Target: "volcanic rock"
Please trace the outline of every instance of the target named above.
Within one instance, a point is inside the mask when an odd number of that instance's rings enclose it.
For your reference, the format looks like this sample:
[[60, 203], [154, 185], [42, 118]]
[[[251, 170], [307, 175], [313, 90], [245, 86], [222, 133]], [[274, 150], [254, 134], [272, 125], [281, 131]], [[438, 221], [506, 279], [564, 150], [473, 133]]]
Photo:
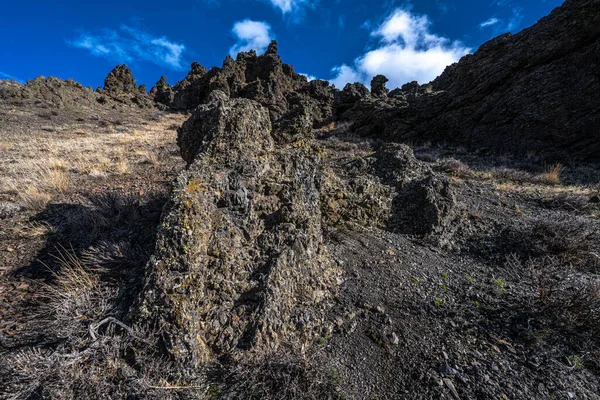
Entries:
[[165, 76], [161, 76], [161, 77], [154, 87], [151, 90], [149, 94], [151, 98], [153, 98], [156, 102], [161, 104], [168, 105], [172, 103], [174, 98], [174, 94], [173, 89], [167, 82]]
[[142, 317], [163, 327], [164, 345], [174, 359], [187, 367], [204, 363], [226, 354], [241, 358], [248, 349], [265, 352], [304, 337], [318, 335], [324, 323], [324, 312], [328, 299], [335, 290], [335, 271], [329, 262], [321, 231], [318, 158], [309, 148], [278, 146], [272, 134], [269, 111], [254, 100], [229, 99], [224, 92], [215, 91], [207, 104], [199, 106], [179, 131], [178, 142], [183, 156], [189, 166], [176, 180], [172, 197], [164, 212], [155, 255], [147, 268], [147, 281], [140, 312]]
[[119, 65], [112, 70], [104, 80], [104, 90], [112, 92], [124, 92], [131, 93], [139, 91], [134, 78], [133, 78], [131, 70], [124, 64], [123, 65]]
[[371, 94], [376, 97], [387, 97], [389, 91], [386, 87], [386, 84], [389, 80], [383, 75], [377, 75], [372, 79], [371, 84]]

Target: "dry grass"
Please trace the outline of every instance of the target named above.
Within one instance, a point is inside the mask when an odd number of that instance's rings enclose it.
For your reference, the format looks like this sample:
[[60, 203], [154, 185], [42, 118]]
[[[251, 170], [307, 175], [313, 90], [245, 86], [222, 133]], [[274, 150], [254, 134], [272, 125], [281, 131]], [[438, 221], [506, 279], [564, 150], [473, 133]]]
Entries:
[[541, 183], [552, 185], [557, 185], [561, 183], [561, 175], [565, 168], [559, 163], [552, 166], [548, 167], [546, 172], [541, 174], [537, 176], [537, 180]]
[[51, 199], [52, 197], [50, 194], [43, 190], [36, 184], [29, 184], [17, 190], [18, 196], [18, 202], [23, 206], [29, 209], [40, 210], [44, 208]]
[[447, 172], [451, 173], [454, 178], [468, 179], [473, 178], [475, 174], [468, 165], [456, 159], [450, 158], [451, 159], [446, 159], [440, 162], [440, 168]]
[[125, 158], [119, 158], [115, 165], [115, 172], [121, 175], [125, 175], [129, 173], [130, 173], [130, 166], [128, 160]]
[[159, 121], [129, 131], [107, 133], [105, 129], [99, 126], [69, 126], [51, 131], [33, 128], [23, 132], [0, 130], [0, 195], [7, 196], [9, 200], [18, 202], [28, 209], [36, 210], [43, 209], [55, 196], [77, 189], [81, 180], [90, 178], [103, 179], [113, 175], [120, 176], [129, 174], [136, 168], [142, 168], [141, 164], [158, 165], [170, 156], [174, 161], [179, 162], [178, 156], [165, 150], [173, 147], [174, 139], [172, 131], [168, 131], [170, 126], [182, 123], [185, 117], [180, 115], [167, 115]]

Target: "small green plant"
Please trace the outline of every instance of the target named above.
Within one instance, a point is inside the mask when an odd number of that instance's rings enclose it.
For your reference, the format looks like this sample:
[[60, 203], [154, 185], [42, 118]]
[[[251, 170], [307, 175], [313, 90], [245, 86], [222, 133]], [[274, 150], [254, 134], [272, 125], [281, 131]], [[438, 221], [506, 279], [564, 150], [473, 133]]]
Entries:
[[434, 305], [439, 308], [440, 307], [444, 304], [444, 300], [439, 298], [435, 298], [434, 301]]
[[569, 364], [575, 369], [581, 369], [584, 365], [584, 359], [581, 357], [574, 355], [568, 357]]
[[441, 286], [440, 287], [445, 291], [446, 291], [450, 288], [444, 283], [443, 283], [439, 285]]
[[443, 279], [448, 279], [449, 277], [448, 273], [445, 272], [441, 274]]
[[333, 383], [335, 385], [339, 385], [341, 382], [341, 378], [339, 372], [334, 368], [330, 368], [329, 371], [329, 376], [331, 383]]
[[473, 277], [469, 275], [466, 275], [466, 277], [467, 281], [472, 282], [473, 282]]
[[500, 287], [504, 287], [505, 286], [505, 282], [503, 280], [499, 279], [495, 279], [493, 282], [496, 286]]
[[413, 285], [419, 285], [420, 282], [417, 278], [413, 278], [412, 281]]

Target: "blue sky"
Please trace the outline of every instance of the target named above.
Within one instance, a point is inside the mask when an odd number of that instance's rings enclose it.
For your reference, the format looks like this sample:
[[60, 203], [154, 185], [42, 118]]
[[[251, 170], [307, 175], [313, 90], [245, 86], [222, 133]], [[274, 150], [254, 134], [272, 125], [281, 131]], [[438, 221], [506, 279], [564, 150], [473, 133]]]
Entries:
[[76, 0], [33, 1], [6, 1], [0, 8], [0, 78], [31, 79], [39, 75], [72, 78], [88, 86], [102, 86], [104, 77], [116, 64], [127, 63], [139, 83], [146, 83], [149, 89], [163, 74], [172, 85], [185, 76], [192, 61], [197, 61], [208, 68], [221, 65], [225, 55], [252, 48], [263, 52], [271, 39], [278, 39], [280, 56], [299, 72], [311, 77], [330, 80], [338, 87], [349, 81], [369, 82], [373, 74], [382, 73], [391, 78], [388, 87], [392, 88], [412, 80], [426, 83], [442, 72], [445, 67], [496, 35], [509, 31], [515, 33], [533, 24], [563, 2], [559, 0], [482, 0], [476, 2], [463, 0], [391, 0], [379, 1], [341, 0], [122, 0], [86, 1]]

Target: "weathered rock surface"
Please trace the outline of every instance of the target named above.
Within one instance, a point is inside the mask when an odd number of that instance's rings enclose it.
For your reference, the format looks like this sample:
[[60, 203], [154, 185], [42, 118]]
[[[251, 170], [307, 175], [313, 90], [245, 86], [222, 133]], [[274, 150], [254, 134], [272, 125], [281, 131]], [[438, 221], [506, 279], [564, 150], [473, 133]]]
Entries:
[[383, 75], [377, 75], [372, 79], [371, 84], [371, 93], [373, 96], [380, 97], [387, 97], [389, 91], [386, 87], [386, 84], [389, 80]]
[[[329, 333], [333, 323], [326, 316], [337, 287], [335, 262], [330, 258], [323, 232], [327, 225], [376, 226], [420, 236], [439, 235], [455, 213], [454, 194], [449, 184], [416, 159], [407, 145], [384, 147], [368, 159], [359, 158], [353, 163], [325, 162], [324, 151], [312, 135], [312, 120], [309, 112], [292, 114], [272, 125], [268, 109], [254, 100], [230, 99], [224, 91], [214, 90], [178, 131], [178, 144], [188, 167], [177, 178], [172, 196], [164, 212], [155, 255], [147, 267], [146, 283], [140, 310], [143, 319], [161, 327], [164, 344], [171, 357], [183, 365], [204, 365], [225, 356], [239, 359], [251, 354], [265, 356], [283, 344], [297, 346]], [[410, 201], [404, 220], [394, 215], [397, 201]]]
[[90, 87], [85, 87], [72, 79], [63, 80], [55, 77], [45, 77], [41, 76], [29, 81], [24, 85], [16, 82], [0, 80], [0, 100], [18, 105], [27, 104], [42, 108], [61, 108], [70, 107], [79, 108], [83, 107], [91, 109], [98, 107], [111, 107], [117, 102], [123, 105], [149, 109], [155, 107], [154, 103], [150, 97], [146, 94], [144, 85], [138, 87], [130, 71], [124, 64], [111, 71], [105, 80], [104, 89], [99, 89], [95, 91]]
[[137, 106], [141, 108], [152, 108], [154, 105], [150, 96], [146, 92], [146, 86], [144, 85], [138, 87], [130, 69], [125, 64], [116, 66], [105, 79], [103, 90], [98, 90], [99, 93], [110, 97], [114, 100], [125, 104]]
[[335, 90], [325, 81], [314, 81], [308, 82], [305, 77], [294, 72], [293, 67], [282, 62], [280, 57], [277, 53], [277, 43], [273, 40], [265, 54], [258, 56], [255, 51], [243, 52], [239, 53], [235, 60], [229, 56], [225, 59], [221, 68], [215, 67], [208, 71], [198, 63], [194, 63], [188, 76], [173, 88], [173, 98], [162, 98], [157, 101], [177, 111], [190, 111], [206, 101], [207, 97], [212, 91], [219, 90], [232, 98], [245, 98], [257, 101], [268, 109], [272, 122], [294, 109], [302, 103], [308, 104], [315, 123], [325, 122], [333, 117], [333, 106]]
[[27, 103], [40, 107], [90, 106], [96, 103], [98, 96], [91, 88], [87, 88], [71, 79], [64, 80], [54, 77], [46, 78], [41, 76], [29, 81], [24, 85], [16, 82], [8, 81], [0, 81], [0, 100], [12, 103], [16, 105]]
[[104, 81], [104, 90], [112, 92], [126, 92], [131, 93], [139, 90], [135, 80], [130, 69], [124, 64], [115, 67], [107, 76]]
[[283, 343], [297, 342], [318, 335], [325, 327], [324, 313], [328, 300], [335, 291], [335, 270], [329, 262], [321, 231], [318, 156], [302, 146], [277, 145], [272, 133], [268, 110], [253, 100], [228, 98], [224, 93], [214, 92], [210, 102], [197, 108], [190, 119], [180, 128], [178, 141], [184, 158], [190, 166], [177, 178], [171, 200], [164, 213], [155, 256], [147, 268], [147, 281], [141, 310], [143, 317], [162, 326], [166, 347], [173, 358], [180, 362], [199, 365], [226, 354], [234, 357], [249, 349], [265, 352]]
[[173, 88], [167, 83], [165, 75], [161, 77], [154, 87], [151, 90], [149, 94], [152, 99], [157, 103], [166, 105], [172, 103], [174, 98], [174, 93]]

